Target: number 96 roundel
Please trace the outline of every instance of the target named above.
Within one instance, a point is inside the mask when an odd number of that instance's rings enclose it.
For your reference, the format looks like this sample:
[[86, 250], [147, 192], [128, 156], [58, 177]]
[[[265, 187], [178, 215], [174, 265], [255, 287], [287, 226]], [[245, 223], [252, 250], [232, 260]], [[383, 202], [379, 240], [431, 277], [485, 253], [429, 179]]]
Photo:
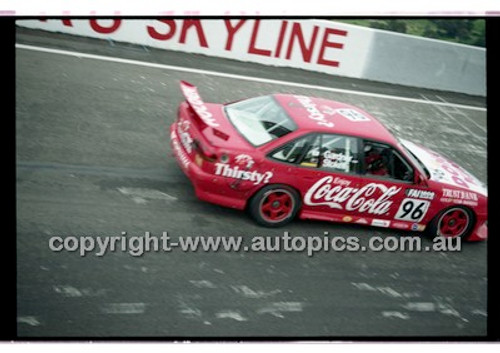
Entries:
[[431, 202], [424, 200], [418, 200], [409, 198], [405, 198], [401, 204], [395, 217], [395, 219], [407, 221], [418, 222], [422, 220], [426, 213]]

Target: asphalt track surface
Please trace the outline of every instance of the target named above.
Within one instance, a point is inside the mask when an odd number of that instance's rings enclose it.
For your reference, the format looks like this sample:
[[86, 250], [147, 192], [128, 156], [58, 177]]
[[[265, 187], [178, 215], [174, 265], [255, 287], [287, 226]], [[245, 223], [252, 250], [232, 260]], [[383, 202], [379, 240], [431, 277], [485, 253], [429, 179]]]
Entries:
[[[486, 184], [486, 115], [484, 98], [338, 78], [289, 69], [274, 68], [108, 42], [18, 29], [16, 43], [21, 44], [244, 76], [301, 83], [291, 85], [160, 67], [152, 67], [40, 51], [25, 47], [16, 48], [17, 291], [18, 336], [25, 337], [152, 337], [177, 338], [230, 337], [313, 338], [328, 339], [356, 337], [461, 337], [486, 335], [487, 299], [486, 243], [463, 244], [461, 252], [320, 252], [311, 257], [304, 253], [202, 252], [151, 252], [137, 258], [119, 250], [99, 258], [92, 253], [84, 257], [72, 252], [52, 252], [47, 245], [51, 236], [86, 235], [143, 235], [146, 230], [157, 236], [166, 230], [172, 238], [190, 235], [235, 236], [280, 236], [285, 230], [294, 235], [358, 236], [362, 238], [408, 235], [398, 231], [341, 224], [296, 220], [284, 228], [271, 230], [257, 226], [246, 213], [223, 208], [199, 201], [171, 154], [167, 132], [182, 98], [178, 83], [180, 79], [193, 83], [207, 102], [225, 102], [276, 92], [305, 94], [343, 101], [360, 106], [386, 123], [398, 136], [424, 144], [468, 168]], [[314, 89], [315, 85], [346, 91]], [[421, 101], [397, 100], [398, 96]], [[376, 94], [353, 94], [349, 90]], [[377, 95], [397, 96], [395, 100]]]

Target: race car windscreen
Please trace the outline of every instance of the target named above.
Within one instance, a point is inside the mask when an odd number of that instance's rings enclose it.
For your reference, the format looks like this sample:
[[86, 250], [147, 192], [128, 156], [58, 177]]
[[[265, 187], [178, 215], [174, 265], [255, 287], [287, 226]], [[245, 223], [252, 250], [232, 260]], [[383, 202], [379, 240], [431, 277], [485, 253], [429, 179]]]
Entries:
[[297, 129], [296, 125], [272, 96], [264, 96], [253, 98], [227, 105], [225, 109], [227, 115], [229, 119], [238, 131], [254, 146], [260, 146], [270, 141], [283, 136]]
[[400, 141], [400, 146], [402, 146], [407, 153], [408, 157], [410, 158], [414, 165], [418, 165], [425, 173], [428, 179], [429, 177], [430, 179], [431, 175], [428, 169], [422, 161], [409, 149]]

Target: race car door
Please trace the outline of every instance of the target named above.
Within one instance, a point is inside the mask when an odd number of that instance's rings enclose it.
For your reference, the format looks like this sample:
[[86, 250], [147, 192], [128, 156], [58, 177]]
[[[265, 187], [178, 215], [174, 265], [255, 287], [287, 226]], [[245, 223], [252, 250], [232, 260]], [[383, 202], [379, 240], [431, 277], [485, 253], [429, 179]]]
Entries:
[[[355, 137], [326, 133], [309, 136], [309, 140], [305, 141], [298, 140], [302, 146], [300, 156], [295, 155], [293, 163], [298, 167], [293, 170], [303, 197], [303, 205], [299, 217], [367, 224], [384, 227], [388, 227], [396, 215], [406, 189], [411, 183], [403, 180], [396, 180], [390, 175], [382, 175], [383, 171], [367, 174], [364, 147], [364, 142]], [[374, 160], [371, 164], [376, 165], [374, 152], [369, 156]], [[283, 155], [282, 151], [276, 151], [275, 156]], [[288, 150], [298, 150], [289, 147]], [[388, 161], [394, 161], [389, 156]], [[410, 168], [408, 175], [412, 173]]]
[[[333, 221], [352, 221], [356, 206], [347, 204], [351, 195], [362, 187], [360, 156], [361, 141], [353, 137], [335, 134], [318, 134], [308, 135], [291, 142], [276, 150], [271, 155], [272, 159], [294, 164], [295, 168], [289, 169], [302, 196], [302, 207], [299, 216], [303, 218], [319, 219]], [[350, 206], [353, 212], [348, 211]]]
[[393, 146], [375, 141], [363, 140], [362, 145], [361, 163], [360, 165], [365, 185], [374, 184], [384, 185], [388, 189], [393, 188], [397, 188], [398, 192], [393, 196], [393, 203], [387, 213], [380, 215], [383, 220], [377, 221], [372, 225], [389, 226], [395, 228], [417, 230], [424, 230], [425, 228], [423, 220], [426, 216], [434, 197], [434, 193], [428, 190], [427, 186], [419, 184], [415, 175], [416, 171], [405, 157]]

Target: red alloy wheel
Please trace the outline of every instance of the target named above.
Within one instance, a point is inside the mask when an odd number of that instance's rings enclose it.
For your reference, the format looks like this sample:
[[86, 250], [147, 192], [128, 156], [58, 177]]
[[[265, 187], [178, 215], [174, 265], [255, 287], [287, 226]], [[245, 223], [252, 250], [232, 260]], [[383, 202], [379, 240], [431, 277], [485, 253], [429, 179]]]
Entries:
[[274, 189], [276, 190], [271, 190], [265, 194], [260, 203], [259, 208], [261, 216], [268, 222], [273, 223], [282, 221], [291, 215], [294, 209], [295, 203], [294, 198], [290, 192], [284, 189]]
[[444, 213], [440, 218], [438, 225], [439, 233], [441, 236], [450, 237], [457, 237], [462, 236], [469, 226], [470, 218], [468, 214], [464, 209], [458, 208], [452, 208]]

